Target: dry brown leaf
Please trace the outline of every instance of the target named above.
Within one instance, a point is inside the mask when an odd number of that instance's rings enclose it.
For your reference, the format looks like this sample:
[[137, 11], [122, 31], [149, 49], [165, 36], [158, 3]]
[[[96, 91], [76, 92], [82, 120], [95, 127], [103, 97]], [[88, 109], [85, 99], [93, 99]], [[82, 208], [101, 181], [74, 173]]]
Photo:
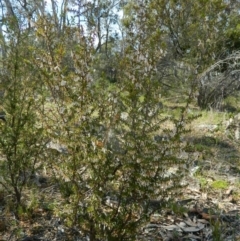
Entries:
[[209, 221], [208, 221], [204, 219], [198, 219], [198, 222], [205, 224], [209, 224]]

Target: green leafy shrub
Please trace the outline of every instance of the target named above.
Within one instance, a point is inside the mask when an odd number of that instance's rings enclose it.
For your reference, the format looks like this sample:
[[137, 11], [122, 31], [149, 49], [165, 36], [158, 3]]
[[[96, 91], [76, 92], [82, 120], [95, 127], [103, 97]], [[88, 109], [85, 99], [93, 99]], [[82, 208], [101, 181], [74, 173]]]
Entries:
[[[92, 240], [135, 240], [137, 231], [153, 211], [151, 204], [152, 199], [156, 199], [163, 204], [181, 195], [181, 189], [184, 185], [181, 181], [186, 172], [185, 161], [178, 157], [185, 147], [180, 140], [181, 136], [188, 132], [184, 125], [192, 120], [192, 117], [187, 119], [186, 108], [180, 108], [178, 117], [164, 117], [159, 106], [160, 85], [155, 77], [154, 62], [159, 53], [157, 47], [155, 53], [149, 46], [150, 39], [145, 40], [138, 36], [139, 41], [143, 41], [141, 52], [135, 52], [130, 46], [121, 58], [116, 54], [119, 63], [118, 70], [122, 72], [118, 77], [117, 83], [107, 86], [107, 81], [101, 78], [94, 82], [91, 77], [92, 68], [95, 60], [92, 56], [92, 46], [83, 41], [77, 45], [72, 45], [72, 60], [74, 64], [75, 72], [66, 74], [62, 69], [54, 67], [59, 66], [63, 55], [59, 54], [61, 49], [61, 53], [67, 52], [63, 45], [65, 37], [60, 44], [55, 44], [55, 50], [49, 49], [49, 53], [40, 53], [43, 59], [55, 60], [55, 65], [42, 65], [40, 71], [46, 87], [52, 97], [51, 112], [43, 113], [43, 123], [50, 139], [66, 147], [66, 153], [52, 152], [49, 159], [49, 165], [55, 174], [56, 180], [60, 185], [60, 190], [67, 201], [62, 204], [59, 212], [64, 218], [67, 224], [77, 228]], [[44, 30], [48, 32], [42, 36], [51, 36], [51, 40], [55, 38], [50, 26]], [[51, 89], [57, 86], [61, 95], [55, 96]], [[159, 142], [155, 140], [154, 135], [164, 136]]]
[[22, 193], [23, 189], [40, 166], [39, 164], [43, 155], [44, 142], [43, 141], [42, 128], [37, 124], [39, 121], [36, 110], [39, 108], [39, 100], [35, 99], [38, 93], [37, 88], [39, 85], [32, 76], [31, 69], [25, 61], [26, 55], [25, 49], [26, 51], [27, 45], [20, 36], [17, 40], [18, 44], [15, 46], [15, 39], [10, 42], [11, 50], [5, 63], [6, 69], [4, 70], [8, 72], [7, 79], [2, 79], [7, 76], [1, 76], [1, 86], [5, 91], [3, 103], [3, 108], [6, 113], [6, 122], [2, 122], [0, 126], [1, 135], [0, 138], [0, 150], [2, 159], [0, 163], [1, 167], [0, 169], [1, 181], [2, 186], [10, 193], [14, 195], [17, 207], [21, 204]]

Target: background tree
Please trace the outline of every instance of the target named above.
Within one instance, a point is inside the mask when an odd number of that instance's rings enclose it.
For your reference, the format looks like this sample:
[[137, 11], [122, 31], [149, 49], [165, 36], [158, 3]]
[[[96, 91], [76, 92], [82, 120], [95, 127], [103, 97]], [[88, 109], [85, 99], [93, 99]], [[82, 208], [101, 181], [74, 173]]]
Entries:
[[[189, 1], [164, 1], [151, 1], [149, 5], [154, 9], [146, 18], [151, 22], [153, 26], [157, 27], [161, 33], [161, 39], [158, 39], [164, 53], [157, 64], [159, 80], [165, 93], [169, 94], [172, 92], [181, 96], [184, 94], [185, 89], [194, 84], [198, 93], [198, 103], [201, 108], [206, 108], [216, 106], [213, 101], [207, 105], [201, 103], [211, 101], [211, 99], [206, 92], [206, 88], [201, 86], [201, 84], [198, 80], [197, 75], [205, 72], [208, 67], [219, 60], [223, 59], [234, 49], [233, 45], [237, 46], [237, 41], [234, 37], [233, 30], [236, 34], [237, 29], [233, 19], [237, 19], [239, 4], [237, 1], [233, 3], [234, 7], [232, 7], [230, 2], [220, 0], [212, 2], [200, 1], [195, 2]], [[123, 21], [129, 25], [134, 19], [134, 7], [129, 3], [125, 8], [125, 12], [131, 11], [130, 19], [123, 15]], [[215, 83], [213, 88], [220, 89], [220, 83], [216, 80], [210, 83]], [[142, 34], [150, 34], [153, 29], [149, 28]], [[141, 5], [141, 9], [146, 9], [146, 3]], [[203, 96], [208, 96], [208, 98], [202, 101]], [[133, 28], [131, 35], [134, 35], [135, 31]], [[216, 95], [213, 99], [219, 99]], [[227, 97], [227, 92], [223, 95]], [[232, 50], [229, 46], [232, 45]], [[215, 94], [219, 93], [216, 90]]]

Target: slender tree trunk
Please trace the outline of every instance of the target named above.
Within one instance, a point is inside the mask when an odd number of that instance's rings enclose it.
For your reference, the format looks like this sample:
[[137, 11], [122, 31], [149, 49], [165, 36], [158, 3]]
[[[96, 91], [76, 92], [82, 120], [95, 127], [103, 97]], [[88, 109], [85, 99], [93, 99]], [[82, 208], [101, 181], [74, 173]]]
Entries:
[[19, 25], [18, 20], [13, 10], [12, 4], [11, 4], [10, 0], [4, 0], [7, 10], [7, 14], [10, 19], [11, 23], [12, 21], [13, 26], [11, 26], [15, 29], [13, 30], [16, 31], [20, 32], [20, 29]]

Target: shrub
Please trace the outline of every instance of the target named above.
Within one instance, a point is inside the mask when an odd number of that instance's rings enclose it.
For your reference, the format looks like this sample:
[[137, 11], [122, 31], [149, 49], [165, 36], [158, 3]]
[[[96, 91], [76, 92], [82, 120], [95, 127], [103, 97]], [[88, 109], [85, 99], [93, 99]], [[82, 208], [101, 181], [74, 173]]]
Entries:
[[43, 141], [43, 130], [39, 124], [39, 121], [36, 110], [39, 109], [40, 101], [37, 99], [39, 83], [34, 80], [36, 80], [32, 75], [32, 70], [26, 61], [27, 56], [25, 51], [27, 46], [23, 39], [19, 37], [18, 44], [15, 45], [15, 40], [9, 42], [11, 49], [8, 56], [4, 63], [6, 67], [5, 70], [8, 74], [7, 79], [3, 79], [7, 76], [1, 76], [1, 86], [5, 91], [3, 101], [3, 108], [6, 114], [6, 121], [1, 123], [0, 127], [1, 133], [0, 139], [1, 163], [0, 173], [2, 177], [1, 183], [9, 193], [14, 195], [17, 207], [21, 204], [22, 191], [30, 179], [31, 177], [40, 166], [39, 164], [43, 155], [44, 142]]
[[[181, 152], [185, 147], [180, 140], [181, 136], [187, 132], [184, 124], [191, 120], [186, 115], [186, 108], [182, 108], [177, 118], [173, 116], [165, 117], [160, 114], [162, 110], [159, 106], [159, 99], [160, 87], [154, 77], [154, 69], [149, 62], [154, 60], [143, 59], [141, 54], [148, 55], [147, 53], [125, 55], [119, 59], [119, 69], [123, 72], [118, 82], [108, 87], [105, 79], [100, 79], [96, 82], [91, 81], [91, 67], [95, 61], [91, 54], [91, 46], [83, 43], [73, 47], [74, 51], [72, 56], [75, 72], [65, 74], [62, 70], [51, 65], [45, 66], [41, 69], [42, 73], [46, 73], [46, 67], [55, 74], [44, 75], [45, 85], [51, 94], [51, 86], [57, 86], [62, 93], [61, 97], [52, 97], [53, 102], [51, 106], [51, 116], [45, 117], [44, 125], [48, 131], [49, 138], [65, 146], [67, 150], [65, 154], [53, 154], [50, 161], [63, 195], [68, 201], [63, 204], [60, 211], [68, 225], [76, 227], [92, 240], [135, 240], [137, 231], [142, 223], [146, 221], [153, 210], [151, 203], [153, 199], [157, 199], [160, 204], [157, 208], [161, 208], [170, 200], [181, 194], [182, 178], [186, 172], [184, 161], [179, 158]], [[163, 140], [156, 142], [154, 137], [157, 133], [164, 136]], [[49, 59], [60, 51], [55, 51], [43, 57]], [[61, 56], [59, 55], [53, 59], [61, 61]]]

